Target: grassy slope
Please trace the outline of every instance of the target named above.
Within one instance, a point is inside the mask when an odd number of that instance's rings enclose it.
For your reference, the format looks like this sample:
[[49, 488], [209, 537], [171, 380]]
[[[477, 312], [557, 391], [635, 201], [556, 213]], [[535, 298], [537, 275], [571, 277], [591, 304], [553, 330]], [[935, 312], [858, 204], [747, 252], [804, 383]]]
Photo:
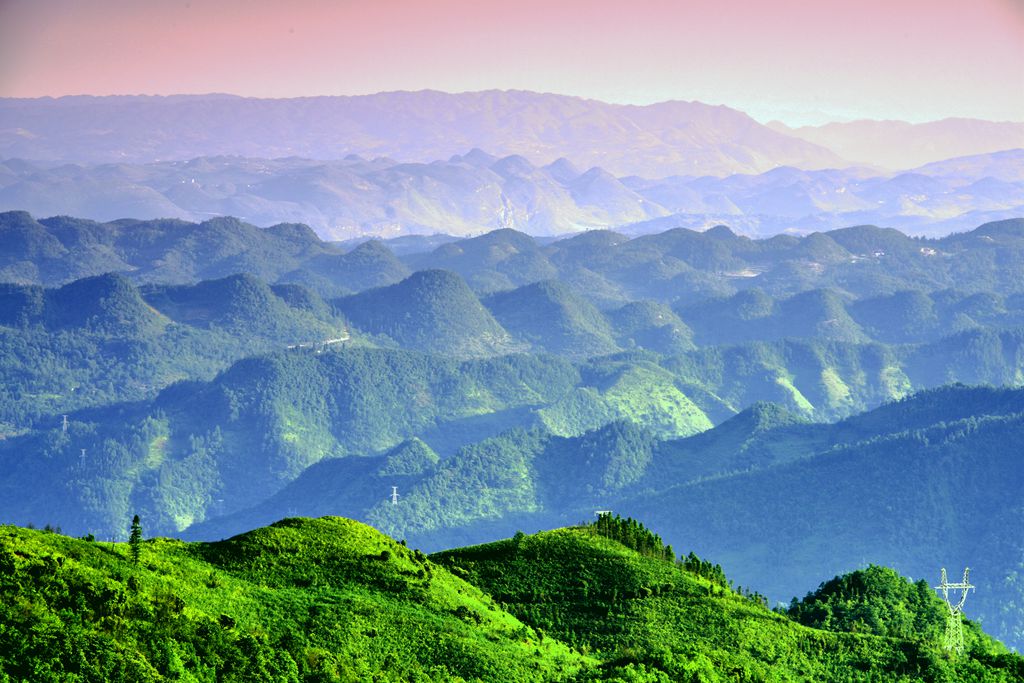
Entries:
[[588, 661], [553, 639], [544, 639], [495, 604], [487, 595], [411, 550], [364, 525], [340, 518], [292, 519], [215, 544], [190, 544], [164, 539], [145, 541], [139, 566], [132, 565], [125, 544], [91, 543], [54, 534], [11, 527], [0, 527], [0, 580], [5, 598], [0, 604], [0, 680], [67, 681], [126, 680], [244, 681], [489, 680], [560, 680]]
[[801, 625], [728, 588], [720, 573], [642, 554], [596, 533], [592, 527], [561, 529], [426, 557], [360, 523], [340, 518], [288, 519], [219, 543], [185, 543], [161, 538], [142, 542], [140, 564], [133, 565], [127, 545], [98, 543], [14, 527], [0, 527], [0, 681], [415, 681], [440, 680], [523, 681], [717, 681], [846, 680], [1013, 681], [1024, 673], [1024, 662], [967, 623], [965, 655], [948, 659], [933, 639], [908, 639], [818, 630]]
[[957, 659], [948, 659], [933, 640], [909, 640], [850, 633], [834, 633], [807, 628], [765, 608], [756, 597], [747, 597], [669, 561], [643, 556], [584, 527], [559, 530], [435, 554], [432, 558], [489, 592], [515, 615], [546, 633], [594, 654], [609, 666], [642, 668], [667, 675], [664, 679], [653, 673], [649, 680], [762, 680], [766, 681], [799, 680], [1012, 680], [1024, 672], [1024, 663], [972, 626], [967, 629], [968, 654]]

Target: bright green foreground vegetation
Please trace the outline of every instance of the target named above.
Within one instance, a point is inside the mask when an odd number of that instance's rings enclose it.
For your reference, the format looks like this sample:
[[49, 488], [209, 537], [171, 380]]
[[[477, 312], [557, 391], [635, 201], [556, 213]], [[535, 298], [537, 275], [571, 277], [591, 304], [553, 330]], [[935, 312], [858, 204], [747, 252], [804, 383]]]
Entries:
[[339, 518], [293, 519], [219, 543], [202, 545], [157, 538], [144, 543], [139, 566], [132, 565], [127, 545], [81, 541], [49, 533], [4, 526], [0, 534], [0, 582], [5, 599], [0, 604], [0, 681], [298, 681], [553, 680], [567, 677], [591, 661], [554, 640], [545, 639], [493, 603], [484, 593], [408, 548], [359, 523]]
[[956, 658], [944, 655], [934, 635], [940, 600], [889, 571], [875, 568], [829, 584], [790, 611], [804, 622], [823, 609], [897, 614], [900, 618], [835, 622], [832, 631], [812, 629], [764, 606], [759, 595], [731, 589], [720, 568], [691, 555], [678, 562], [658, 538], [633, 521], [604, 518], [594, 525], [546, 532], [426, 557], [360, 523], [340, 518], [291, 519], [218, 543], [189, 543], [164, 539], [144, 541], [138, 566], [124, 543], [113, 545], [14, 527], [0, 527], [0, 681], [450, 681], [726, 681], [841, 680], [1014, 681], [1024, 676], [1024, 660], [965, 622], [966, 651]]

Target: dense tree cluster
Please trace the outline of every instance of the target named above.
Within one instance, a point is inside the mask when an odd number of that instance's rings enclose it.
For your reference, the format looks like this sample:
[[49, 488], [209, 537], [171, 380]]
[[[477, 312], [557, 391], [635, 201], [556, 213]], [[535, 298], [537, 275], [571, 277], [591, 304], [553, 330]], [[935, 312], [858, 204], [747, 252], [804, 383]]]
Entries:
[[589, 526], [595, 533], [616, 541], [646, 557], [650, 557], [668, 560], [675, 562], [676, 558], [672, 547], [663, 543], [662, 538], [644, 527], [642, 523], [629, 517], [623, 518], [616, 514], [604, 513], [599, 515], [596, 521], [592, 522]]

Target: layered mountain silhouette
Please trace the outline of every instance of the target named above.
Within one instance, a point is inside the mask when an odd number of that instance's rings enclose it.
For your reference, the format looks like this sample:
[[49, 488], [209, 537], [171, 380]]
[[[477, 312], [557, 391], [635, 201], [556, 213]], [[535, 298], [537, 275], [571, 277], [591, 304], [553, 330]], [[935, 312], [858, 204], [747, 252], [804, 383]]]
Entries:
[[0, 209], [27, 210], [38, 216], [71, 215], [102, 221], [131, 217], [208, 221], [211, 216], [240, 215], [249, 223], [264, 225], [300, 222], [310, 225], [325, 239], [340, 239], [369, 234], [388, 239], [399, 235], [443, 233], [462, 236], [509, 228], [535, 235], [555, 235], [610, 228], [634, 234], [660, 232], [671, 227], [705, 228], [721, 221], [751, 235], [810, 231], [871, 222], [933, 235], [969, 229], [985, 221], [1016, 216], [1024, 211], [1023, 150], [945, 160], [895, 175], [856, 168], [841, 170], [802, 170], [788, 165], [757, 174], [736, 174], [723, 178], [689, 175], [617, 177], [599, 166], [583, 170], [564, 159], [542, 167], [518, 155], [499, 157], [476, 150], [443, 161], [411, 163], [351, 156], [342, 160], [205, 157], [178, 163], [79, 165], [9, 160], [0, 162]]
[[[216, 155], [340, 159], [349, 154], [422, 162], [446, 159], [476, 146], [500, 157], [521, 154], [536, 164], [548, 164], [564, 156], [583, 169], [600, 166], [617, 175], [722, 174], [763, 171], [782, 164], [813, 168], [842, 165], [841, 158], [824, 148], [773, 130], [728, 107], [676, 101], [644, 106], [618, 105], [560, 95], [495, 90], [457, 94], [432, 91], [383, 93], [363, 96], [260, 99], [218, 95], [155, 97], [67, 97], [56, 99], [0, 99], [0, 156], [80, 162], [141, 163]], [[584, 194], [597, 177], [577, 188]]]

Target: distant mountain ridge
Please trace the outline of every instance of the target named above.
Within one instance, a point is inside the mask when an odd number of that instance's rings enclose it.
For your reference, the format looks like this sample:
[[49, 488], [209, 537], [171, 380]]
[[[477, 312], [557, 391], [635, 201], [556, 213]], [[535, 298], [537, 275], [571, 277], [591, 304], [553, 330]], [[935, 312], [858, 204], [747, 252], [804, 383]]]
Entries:
[[455, 94], [433, 91], [379, 93], [374, 95], [280, 99], [245, 98], [227, 95], [133, 96], [0, 99], [0, 156], [77, 162], [144, 163], [224, 154], [273, 158], [294, 156], [339, 159], [349, 154], [392, 157], [404, 161], [429, 162], [479, 147], [499, 156], [524, 155], [536, 164], [548, 164], [563, 156], [582, 168], [601, 166], [618, 175], [725, 174], [740, 172], [760, 172], [783, 164], [815, 169], [845, 165], [837, 155], [816, 145], [773, 130], [728, 107], [676, 101], [643, 106], [619, 105], [555, 94], [492, 90]]
[[508, 228], [540, 236], [569, 234], [591, 229], [617, 229], [635, 234], [661, 231], [668, 227], [706, 227], [723, 222], [748, 235], [804, 232], [873, 222], [931, 236], [968, 229], [988, 220], [1024, 215], [1024, 149], [943, 160], [900, 174], [885, 174], [856, 167], [844, 170], [804, 170], [785, 165], [757, 174], [734, 174], [720, 179], [704, 175], [618, 176], [601, 167], [581, 168], [563, 158], [542, 167], [519, 155], [500, 157], [475, 149], [429, 163], [405, 163], [386, 158], [369, 159], [352, 155], [343, 160], [275, 159], [206, 156], [186, 161], [81, 165], [13, 160], [0, 161], [0, 209], [26, 210], [38, 216], [71, 215], [102, 221], [125, 218], [205, 221], [214, 216], [240, 216], [252, 224], [305, 223], [326, 239], [441, 233], [462, 236]]

